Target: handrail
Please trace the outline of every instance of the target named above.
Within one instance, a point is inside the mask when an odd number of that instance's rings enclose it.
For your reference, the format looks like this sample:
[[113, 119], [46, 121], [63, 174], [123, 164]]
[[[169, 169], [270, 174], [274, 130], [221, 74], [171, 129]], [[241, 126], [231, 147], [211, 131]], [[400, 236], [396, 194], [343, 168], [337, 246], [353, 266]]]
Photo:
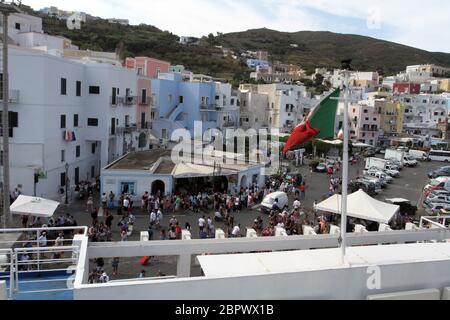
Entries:
[[88, 227], [86, 226], [77, 226], [75, 227], [50, 227], [30, 228], [18, 228], [0, 229], [0, 233], [16, 233], [25, 232], [44, 231], [54, 231], [75, 230], [84, 230], [83, 236], [88, 234]]

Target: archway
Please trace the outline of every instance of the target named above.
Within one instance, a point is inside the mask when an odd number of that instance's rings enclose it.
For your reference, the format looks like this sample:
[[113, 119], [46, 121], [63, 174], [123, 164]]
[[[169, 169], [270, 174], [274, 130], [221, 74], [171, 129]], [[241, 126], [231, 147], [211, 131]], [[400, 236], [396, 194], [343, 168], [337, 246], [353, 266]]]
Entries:
[[156, 194], [163, 195], [165, 194], [165, 184], [164, 182], [160, 180], [157, 180], [152, 183], [151, 191], [152, 195], [158, 195]]
[[240, 188], [242, 188], [246, 189], [248, 186], [247, 177], [245, 174], [243, 177], [242, 175], [241, 181]]

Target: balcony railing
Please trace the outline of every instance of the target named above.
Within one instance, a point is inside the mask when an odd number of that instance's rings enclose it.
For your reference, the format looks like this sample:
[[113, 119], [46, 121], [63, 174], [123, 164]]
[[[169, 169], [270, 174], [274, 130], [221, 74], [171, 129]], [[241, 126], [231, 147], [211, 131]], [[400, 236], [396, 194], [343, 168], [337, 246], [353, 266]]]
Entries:
[[148, 106], [153, 105], [152, 99], [153, 98], [149, 96], [145, 97], [140, 96], [139, 98], [138, 96], [138, 104], [142, 106]]
[[138, 97], [134, 96], [110, 96], [110, 105], [113, 106], [118, 106], [120, 105], [125, 106], [129, 106], [136, 105], [138, 100]]
[[152, 123], [150, 122], [141, 122], [137, 124], [137, 127], [140, 129], [152, 129]]
[[[15, 103], [19, 101], [20, 93], [20, 91], [18, 90], [10, 90], [9, 93], [9, 102], [11, 103]], [[3, 101], [3, 92], [0, 91], [0, 101]]]
[[121, 104], [125, 106], [129, 106], [136, 105], [137, 103], [137, 97], [135, 96], [126, 96], [122, 97], [119, 97], [119, 100]]
[[227, 121], [223, 123], [223, 127], [226, 128], [231, 128], [236, 126], [236, 123], [233, 121]]
[[116, 130], [116, 134], [120, 134], [136, 132], [138, 129], [137, 125], [135, 124], [129, 124], [131, 125], [126, 125], [123, 127], [117, 127]]
[[201, 103], [200, 106], [200, 111], [219, 111], [220, 109], [220, 107], [216, 104]]

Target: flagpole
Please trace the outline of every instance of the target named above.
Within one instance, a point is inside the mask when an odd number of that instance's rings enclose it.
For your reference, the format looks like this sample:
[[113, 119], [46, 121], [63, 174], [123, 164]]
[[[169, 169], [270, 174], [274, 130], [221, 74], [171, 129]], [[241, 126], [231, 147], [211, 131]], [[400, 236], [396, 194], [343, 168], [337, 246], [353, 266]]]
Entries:
[[344, 113], [343, 128], [344, 132], [343, 151], [343, 171], [342, 188], [341, 229], [341, 255], [342, 263], [345, 263], [346, 250], [347, 244], [347, 201], [348, 193], [349, 171], [349, 120], [348, 116], [349, 98], [349, 70], [344, 70], [344, 86], [345, 84], [344, 93]]

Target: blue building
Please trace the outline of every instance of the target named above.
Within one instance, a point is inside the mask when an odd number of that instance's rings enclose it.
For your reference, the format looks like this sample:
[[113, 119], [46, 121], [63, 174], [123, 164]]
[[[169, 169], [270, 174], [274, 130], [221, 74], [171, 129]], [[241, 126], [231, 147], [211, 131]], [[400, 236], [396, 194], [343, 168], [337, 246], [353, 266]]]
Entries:
[[247, 59], [247, 66], [250, 68], [254, 69], [257, 67], [269, 68], [270, 65], [268, 61], [264, 60], [254, 59]]
[[194, 139], [194, 126], [196, 121], [202, 121], [202, 127], [201, 134], [211, 128], [217, 128], [218, 112], [219, 107], [215, 104], [216, 90], [215, 82], [199, 80], [183, 81], [182, 74], [172, 73], [160, 74], [159, 79], [152, 79], [152, 108], [151, 112], [152, 124], [152, 132], [158, 138], [168, 141], [170, 141], [173, 132], [178, 129], [183, 128], [188, 130]]

